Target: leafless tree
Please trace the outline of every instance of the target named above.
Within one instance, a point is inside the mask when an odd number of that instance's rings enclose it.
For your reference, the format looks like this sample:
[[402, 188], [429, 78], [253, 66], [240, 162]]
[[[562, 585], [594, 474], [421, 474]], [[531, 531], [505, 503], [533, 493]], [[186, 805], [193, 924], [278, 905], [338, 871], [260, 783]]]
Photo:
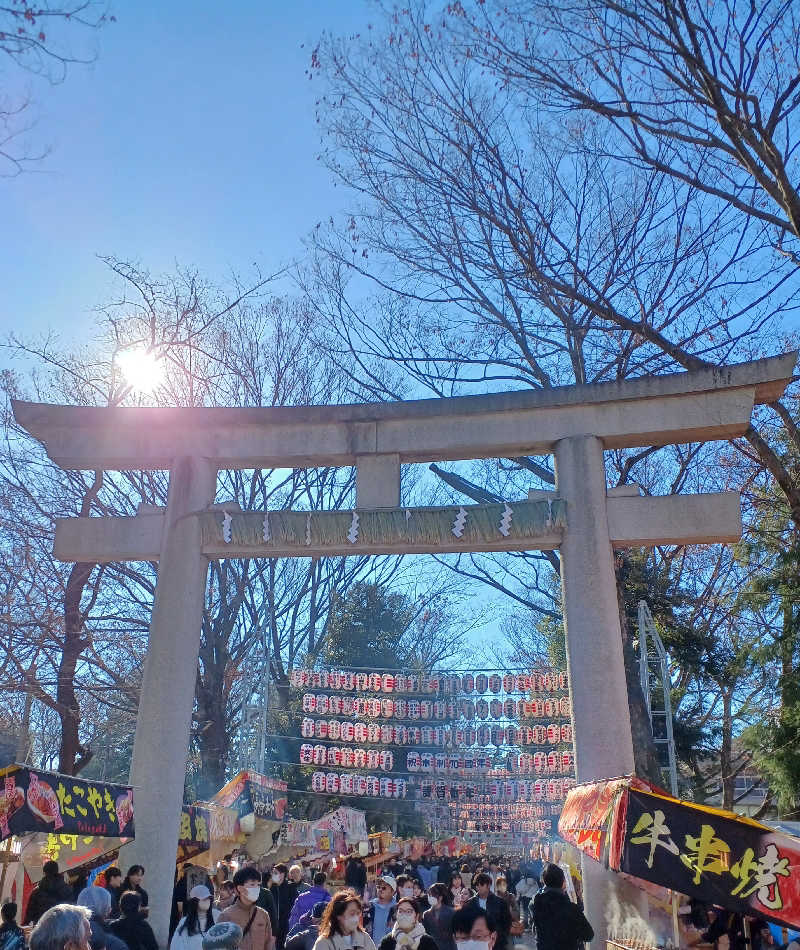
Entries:
[[69, 66], [90, 63], [93, 58], [93, 52], [74, 48], [74, 43], [85, 44], [89, 35], [115, 19], [104, 0], [80, 0], [76, 2], [52, 3], [47, 0], [13, 0], [0, 4], [0, 175], [16, 175], [47, 155], [47, 149], [32, 149], [26, 138], [36, 124], [31, 114], [32, 101], [24, 90], [22, 80], [25, 74], [56, 84], [65, 80]]

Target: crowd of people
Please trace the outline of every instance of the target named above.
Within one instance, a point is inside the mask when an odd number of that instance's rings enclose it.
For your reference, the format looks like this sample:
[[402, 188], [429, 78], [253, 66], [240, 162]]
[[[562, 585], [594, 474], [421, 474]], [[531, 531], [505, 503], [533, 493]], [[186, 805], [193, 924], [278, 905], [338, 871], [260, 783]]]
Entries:
[[[199, 884], [187, 864], [174, 889], [169, 950], [209, 950], [208, 943], [236, 935], [241, 950], [511, 950], [512, 941], [532, 927], [538, 938], [538, 950], [575, 950], [594, 935], [578, 904], [569, 899], [564, 871], [557, 865], [519, 864], [471, 860], [455, 866], [448, 859], [403, 863], [392, 860], [372, 882], [361, 859], [350, 858], [345, 869], [343, 889], [332, 888], [324, 871], [297, 864], [249, 862], [236, 869], [231, 879], [215, 883], [202, 871]], [[24, 922], [34, 924], [29, 941], [30, 950], [157, 950], [158, 945], [149, 921], [149, 896], [143, 885], [145, 868], [134, 864], [124, 876], [118, 867], [107, 868], [100, 883], [81, 887], [79, 892], [64, 880], [55, 862], [48, 862], [29, 900]], [[25, 950], [24, 932], [16, 923], [17, 905], [4, 905], [0, 950]]]
[[[578, 950], [595, 935], [583, 912], [579, 881], [572, 879], [566, 866], [535, 859], [523, 863], [493, 859], [389, 861], [371, 881], [362, 859], [354, 857], [346, 863], [343, 888], [332, 887], [324, 871], [295, 863], [245, 862], [229, 879], [213, 882], [203, 870], [186, 865], [174, 888], [170, 950], [454, 950], [513, 950], [514, 940], [535, 939], [536, 950]], [[35, 925], [28, 941], [29, 950], [158, 950], [156, 938], [148, 921], [149, 896], [143, 885], [145, 868], [135, 864], [124, 877], [117, 866], [106, 869], [102, 885], [82, 886], [79, 892], [64, 880], [55, 862], [48, 862], [29, 900], [25, 920]], [[748, 947], [737, 915], [693, 902], [685, 908], [695, 921], [696, 943], [711, 944], [719, 950], [777, 950], [768, 926], [755, 922]], [[9, 902], [2, 907], [0, 950], [26, 950], [25, 934], [17, 923], [17, 905]], [[800, 950], [795, 942], [785, 950]]]

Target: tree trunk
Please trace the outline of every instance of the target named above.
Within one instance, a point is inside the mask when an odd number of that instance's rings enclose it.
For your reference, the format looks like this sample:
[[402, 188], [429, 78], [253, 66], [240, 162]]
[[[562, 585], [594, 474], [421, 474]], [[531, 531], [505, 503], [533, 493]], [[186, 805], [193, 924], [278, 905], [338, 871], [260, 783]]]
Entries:
[[78, 774], [92, 758], [92, 752], [81, 745], [79, 737], [80, 710], [75, 691], [74, 683], [77, 661], [89, 642], [84, 633], [84, 617], [80, 607], [83, 592], [95, 565], [83, 562], [74, 563], [69, 575], [64, 596], [64, 638], [58, 670], [56, 700], [61, 726], [61, 740], [59, 750], [59, 771], [68, 775]]
[[[200, 800], [208, 800], [225, 784], [227, 763], [230, 751], [230, 737], [227, 727], [227, 701], [226, 674], [230, 661], [230, 656], [225, 644], [219, 641], [213, 645], [204, 642], [201, 648], [202, 674], [198, 671], [196, 694], [197, 745], [200, 759], [200, 772], [197, 779], [196, 790]], [[209, 625], [209, 636], [213, 637], [214, 623]]]
[[655, 744], [652, 735], [652, 729], [643, 692], [641, 686], [638, 657], [632, 643], [619, 569], [616, 573], [617, 581], [617, 594], [623, 649], [634, 756], [635, 771], [637, 776], [663, 787], [664, 781]]
[[734, 779], [732, 761], [733, 722], [731, 693], [726, 690], [723, 694], [723, 714], [721, 724], [721, 736], [720, 759], [722, 794], [722, 808], [731, 811], [734, 803]]

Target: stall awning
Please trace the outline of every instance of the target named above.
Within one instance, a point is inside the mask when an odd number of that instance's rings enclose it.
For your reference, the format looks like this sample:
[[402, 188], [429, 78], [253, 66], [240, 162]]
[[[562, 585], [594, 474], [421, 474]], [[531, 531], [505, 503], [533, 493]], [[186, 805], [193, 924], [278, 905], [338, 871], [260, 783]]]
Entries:
[[800, 839], [752, 820], [726, 811], [676, 799], [655, 786], [632, 776], [576, 786], [568, 795], [559, 823], [559, 833], [569, 842], [612, 869], [742, 913], [793, 926], [800, 924]]
[[36, 882], [42, 877], [42, 863], [54, 859], [66, 870], [96, 865], [115, 852], [135, 835], [133, 791], [130, 787], [82, 779], [14, 764], [0, 770], [0, 841], [14, 836], [20, 839], [20, 857], [31, 879]]
[[11, 765], [0, 770], [0, 842], [11, 835], [56, 832], [60, 834], [108, 837], [134, 838], [134, 817], [133, 792], [130, 787], [95, 781], [89, 781], [55, 773], [49, 773], [19, 765]]

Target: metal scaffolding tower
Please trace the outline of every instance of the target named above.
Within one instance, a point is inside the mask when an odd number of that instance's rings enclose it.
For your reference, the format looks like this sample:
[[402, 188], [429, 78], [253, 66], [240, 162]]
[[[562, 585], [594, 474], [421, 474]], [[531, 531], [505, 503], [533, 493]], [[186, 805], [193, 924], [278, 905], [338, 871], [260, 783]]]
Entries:
[[658, 633], [647, 602], [641, 599], [638, 604], [638, 623], [640, 663], [640, 679], [651, 725], [651, 730], [662, 770], [669, 777], [669, 789], [677, 797], [678, 791], [676, 755], [674, 742], [669, 673], [666, 650]]
[[269, 729], [271, 640], [265, 624], [261, 632], [261, 653], [246, 675], [243, 697], [242, 711], [238, 739], [238, 749], [239, 767], [243, 770], [249, 769], [262, 774], [266, 774], [268, 749], [267, 736]]

